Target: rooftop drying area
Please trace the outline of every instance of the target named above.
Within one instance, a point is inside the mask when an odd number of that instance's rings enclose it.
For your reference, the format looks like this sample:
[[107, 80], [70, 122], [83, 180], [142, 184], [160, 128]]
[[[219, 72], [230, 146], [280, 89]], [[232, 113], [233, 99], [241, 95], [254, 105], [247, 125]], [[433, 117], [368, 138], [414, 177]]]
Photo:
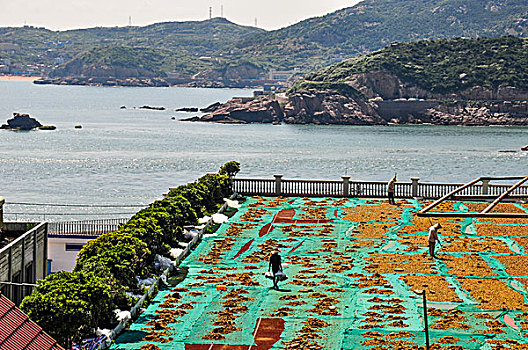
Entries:
[[[410, 199], [400, 200], [398, 206], [390, 206], [383, 200], [347, 198], [270, 198], [254, 197], [248, 199], [234, 216], [218, 230], [216, 236], [206, 237], [180, 267], [185, 280], [161, 290], [148, 308], [116, 342], [112, 349], [226, 349], [225, 344], [230, 349], [392, 349], [398, 346], [402, 349], [425, 345], [422, 299], [413, 290], [425, 290], [427, 294], [431, 343], [446, 349], [492, 349], [500, 345], [510, 348], [517, 344], [528, 344], [528, 268], [528, 220], [521, 218], [474, 218], [446, 217], [437, 219], [417, 216], [418, 212], [433, 202]], [[281, 291], [271, 289], [272, 282], [265, 278], [270, 251], [280, 248], [288, 280], [280, 283]], [[445, 213], [481, 212], [489, 203], [460, 202], [441, 202], [433, 211]], [[427, 256], [427, 231], [431, 221], [443, 224], [440, 233], [442, 244], [437, 261]], [[528, 213], [528, 205], [501, 202], [493, 210], [504, 212]]]

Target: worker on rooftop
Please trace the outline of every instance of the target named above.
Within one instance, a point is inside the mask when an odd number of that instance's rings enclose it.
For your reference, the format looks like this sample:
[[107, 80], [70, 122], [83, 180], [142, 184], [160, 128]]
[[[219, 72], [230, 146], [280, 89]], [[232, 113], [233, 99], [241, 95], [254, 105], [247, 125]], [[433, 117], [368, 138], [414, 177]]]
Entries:
[[397, 180], [396, 175], [388, 182], [387, 188], [388, 198], [389, 204], [396, 204], [394, 198], [395, 188], [395, 184]]
[[280, 276], [285, 276], [285, 275], [282, 270], [282, 267], [281, 258], [278, 250], [275, 250], [270, 257], [269, 263], [269, 267], [268, 272], [270, 269], [273, 274], [273, 288], [278, 291], [278, 281], [285, 279]]
[[430, 225], [428, 238], [429, 244], [429, 253], [431, 257], [436, 258], [435, 253], [435, 247], [436, 241], [438, 241], [439, 240], [438, 235], [438, 230], [443, 227], [438, 223], [437, 223], [431, 226]]

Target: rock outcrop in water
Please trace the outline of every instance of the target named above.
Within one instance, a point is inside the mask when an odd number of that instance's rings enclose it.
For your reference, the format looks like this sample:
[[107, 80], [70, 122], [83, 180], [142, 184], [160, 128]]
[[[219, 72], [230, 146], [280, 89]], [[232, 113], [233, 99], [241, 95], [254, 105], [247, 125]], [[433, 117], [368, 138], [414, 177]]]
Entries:
[[196, 117], [183, 120], [188, 121], [198, 121], [224, 123], [270, 123], [279, 122], [284, 118], [284, 113], [277, 101], [266, 98], [260, 98], [256, 99], [250, 98], [234, 98], [223, 104], [214, 104], [201, 111], [213, 110], [213, 112], [201, 117]]
[[7, 120], [7, 124], [3, 124], [0, 129], [23, 130], [31, 130], [37, 128], [42, 127], [42, 124], [35, 119], [30, 117], [28, 114], [17, 113], [13, 113], [13, 118]]
[[311, 92], [300, 92], [293, 94], [288, 97], [288, 101], [284, 106], [284, 111], [285, 115], [284, 122], [292, 124], [337, 124], [360, 125], [369, 125], [378, 124], [382, 125], [387, 123], [384, 119], [380, 117], [375, 108], [375, 104], [370, 103], [360, 98], [345, 95], [330, 91], [315, 91]]

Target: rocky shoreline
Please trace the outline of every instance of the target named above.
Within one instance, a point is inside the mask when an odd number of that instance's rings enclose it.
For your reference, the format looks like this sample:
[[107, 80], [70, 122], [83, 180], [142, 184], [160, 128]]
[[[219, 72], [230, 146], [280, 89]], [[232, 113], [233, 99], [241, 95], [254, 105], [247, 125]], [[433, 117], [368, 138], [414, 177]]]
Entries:
[[[394, 98], [405, 94], [393, 90], [384, 94], [385, 98], [373, 88], [359, 90], [348, 85], [341, 89], [312, 89], [280, 95], [261, 96], [254, 98], [234, 98], [224, 104], [219, 105], [204, 116], [185, 119], [187, 121], [226, 123], [261, 123], [312, 124], [369, 125], [404, 124], [420, 124], [486, 126], [498, 125], [503, 126], [521, 126], [528, 125], [528, 103], [523, 92], [516, 91], [512, 88], [504, 88], [498, 93], [477, 87], [458, 95], [442, 96], [431, 96], [427, 99], [421, 98]], [[520, 98], [517, 100], [502, 100], [490, 99], [499, 97]]]
[[130, 78], [120, 79], [116, 78], [72, 77], [64, 78], [44, 78], [32, 81], [34, 84], [45, 85], [66, 85], [89, 86], [101, 86], [124, 87], [169, 87], [170, 85], [164, 78]]

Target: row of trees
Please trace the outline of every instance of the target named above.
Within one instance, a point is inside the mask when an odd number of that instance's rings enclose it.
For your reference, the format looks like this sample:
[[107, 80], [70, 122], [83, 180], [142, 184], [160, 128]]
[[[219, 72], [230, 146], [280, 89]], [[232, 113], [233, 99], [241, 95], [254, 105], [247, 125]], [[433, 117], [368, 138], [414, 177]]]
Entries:
[[183, 241], [183, 226], [195, 224], [198, 217], [216, 212], [224, 199], [232, 194], [231, 179], [240, 170], [238, 162], [227, 162], [218, 173], [205, 175], [193, 183], [180, 186], [170, 192], [166, 198], [155, 202], [137, 213], [117, 231], [105, 234], [89, 242], [80, 252], [73, 272], [59, 272], [41, 280], [31, 295], [25, 298], [20, 307], [25, 312], [51, 335], [67, 348], [71, 348], [71, 344], [93, 335], [96, 327], [110, 327], [116, 323], [113, 309], [128, 309], [136, 300], [127, 296], [126, 292], [141, 293], [136, 276], [143, 278], [156, 276], [159, 272], [154, 269], [155, 255], [168, 255], [170, 248], [176, 246], [179, 241]]

